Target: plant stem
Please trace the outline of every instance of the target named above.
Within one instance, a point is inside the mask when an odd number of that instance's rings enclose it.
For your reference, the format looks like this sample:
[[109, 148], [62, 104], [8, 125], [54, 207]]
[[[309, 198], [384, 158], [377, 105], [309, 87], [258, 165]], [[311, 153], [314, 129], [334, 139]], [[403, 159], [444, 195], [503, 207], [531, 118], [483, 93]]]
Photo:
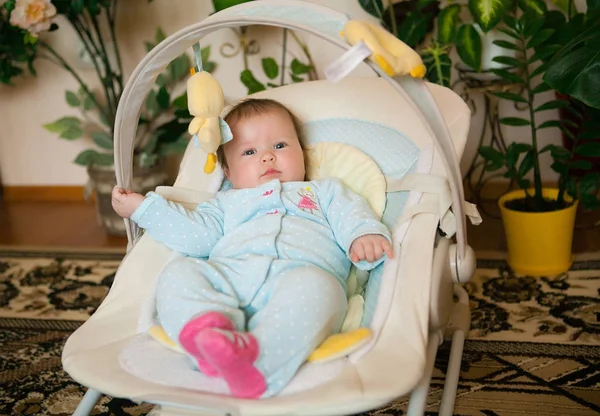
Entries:
[[397, 26], [395, 16], [395, 12], [393, 2], [392, 0], [389, 0], [388, 3], [389, 16], [391, 24], [392, 33], [396, 38], [398, 35], [397, 30]]
[[51, 60], [50, 61], [62, 67], [70, 73], [76, 80], [88, 96], [92, 99], [99, 110], [104, 116], [104, 117], [108, 119], [108, 114], [103, 106], [97, 101], [95, 96], [89, 90], [84, 82], [77, 73], [51, 46], [44, 42], [40, 40], [38, 44], [46, 49], [58, 62]]
[[[116, 110], [118, 103], [120, 92], [115, 91], [115, 75], [113, 70], [111, 64], [103, 39], [102, 33], [95, 15], [89, 15], [99, 44], [102, 51], [100, 55], [105, 69], [106, 86], [112, 95], [113, 105], [114, 110], [116, 115]], [[110, 120], [113, 122], [115, 120]]]
[[122, 62], [118, 45], [118, 43], [116, 40], [115, 28], [116, 16], [116, 8], [117, 10], [116, 0], [111, 0], [110, 10], [107, 14], [110, 30], [111, 39], [114, 46], [114, 49], [117, 61], [117, 64], [119, 72], [118, 76], [116, 77], [119, 84], [120, 91], [122, 92], [123, 88], [123, 71]]
[[537, 139], [537, 129], [535, 121], [534, 100], [534, 94], [531, 87], [531, 79], [527, 62], [529, 58], [527, 54], [526, 39], [522, 27], [519, 27], [519, 31], [521, 47], [521, 52], [523, 55], [525, 82], [525, 86], [527, 90], [528, 98], [528, 107], [531, 126], [532, 144], [534, 155], [533, 161], [534, 179], [534, 205], [538, 211], [542, 209], [543, 200], [541, 174], [540, 169], [538, 148]]
[[313, 60], [309, 50], [307, 46], [302, 42], [294, 31], [290, 31], [291, 34], [295, 41], [300, 47], [306, 57], [311, 68], [309, 72], [309, 79], [313, 80], [318, 79], [318, 76], [315, 63]]
[[283, 31], [283, 42], [282, 49], [281, 66], [281, 71], [280, 86], [284, 86], [285, 68], [286, 59], [287, 47], [287, 35], [288, 29], [284, 28]]
[[[105, 113], [106, 119], [110, 125], [114, 125], [114, 119], [115, 109], [106, 83], [102, 75], [102, 71], [97, 61], [96, 57], [100, 53], [98, 48], [93, 41], [91, 34], [84, 26], [83, 22], [76, 19], [72, 21], [72, 23], [84, 45], [84, 46], [90, 57], [96, 70], [96, 72], [101, 83], [107, 103], [108, 113]], [[92, 50], [92, 45], [97, 53], [95, 54]], [[105, 67], [105, 73], [109, 69]]]

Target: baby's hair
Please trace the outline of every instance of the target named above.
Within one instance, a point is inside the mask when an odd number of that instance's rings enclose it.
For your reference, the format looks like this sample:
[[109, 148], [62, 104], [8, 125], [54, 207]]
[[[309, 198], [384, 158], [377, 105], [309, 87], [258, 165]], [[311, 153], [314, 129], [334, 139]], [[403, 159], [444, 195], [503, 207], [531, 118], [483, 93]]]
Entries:
[[[294, 114], [285, 106], [276, 100], [260, 98], [250, 98], [240, 102], [231, 108], [224, 119], [231, 127], [240, 120], [246, 119], [254, 116], [268, 113], [274, 110], [278, 110], [286, 112], [292, 121], [302, 149], [304, 149], [302, 137], [302, 125], [298, 117]], [[223, 167], [227, 167], [227, 163], [222, 145], [218, 147], [217, 153], [218, 159]]]

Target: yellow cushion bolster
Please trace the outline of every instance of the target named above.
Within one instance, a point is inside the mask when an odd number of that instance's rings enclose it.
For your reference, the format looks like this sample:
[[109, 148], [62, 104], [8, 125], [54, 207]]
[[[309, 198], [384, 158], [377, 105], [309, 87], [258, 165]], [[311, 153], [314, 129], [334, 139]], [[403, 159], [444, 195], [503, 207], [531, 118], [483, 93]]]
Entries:
[[347, 355], [357, 350], [367, 343], [372, 338], [372, 331], [368, 328], [363, 327], [350, 332], [331, 335], [309, 356], [308, 361], [311, 362], [327, 362]]
[[171, 340], [162, 327], [163, 326], [155, 325], [149, 329], [149, 333], [154, 339], [163, 345], [174, 351], [179, 352], [184, 352], [175, 342]]

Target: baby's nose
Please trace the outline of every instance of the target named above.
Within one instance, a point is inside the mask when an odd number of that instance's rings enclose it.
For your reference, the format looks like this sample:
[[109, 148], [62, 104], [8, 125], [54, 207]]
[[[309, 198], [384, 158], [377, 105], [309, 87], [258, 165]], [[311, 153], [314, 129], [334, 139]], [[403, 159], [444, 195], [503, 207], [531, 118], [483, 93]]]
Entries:
[[275, 156], [273, 153], [269, 151], [270, 152], [265, 152], [262, 157], [262, 161], [265, 162], [271, 162], [275, 160]]

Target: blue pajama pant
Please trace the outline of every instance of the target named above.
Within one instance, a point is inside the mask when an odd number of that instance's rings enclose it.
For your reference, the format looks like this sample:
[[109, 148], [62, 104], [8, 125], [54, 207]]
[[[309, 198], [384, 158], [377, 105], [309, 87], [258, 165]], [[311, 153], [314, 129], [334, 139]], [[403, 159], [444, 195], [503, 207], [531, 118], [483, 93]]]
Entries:
[[[263, 284], [258, 288], [245, 287], [240, 280], [241, 276], [227, 276], [228, 269], [226, 261], [207, 261], [191, 258], [181, 258], [173, 261], [166, 266], [159, 277], [157, 289], [157, 309], [159, 321], [171, 339], [178, 343], [179, 334], [185, 324], [194, 317], [209, 311], [220, 312], [231, 318], [237, 331], [248, 331], [259, 341], [260, 353], [255, 365], [265, 378], [267, 389], [262, 397], [270, 397], [282, 390], [310, 354], [330, 335], [339, 331], [347, 311], [347, 300], [344, 287], [335, 277], [319, 268], [304, 262], [285, 260], [274, 260]], [[250, 263], [247, 270], [253, 270]]]

